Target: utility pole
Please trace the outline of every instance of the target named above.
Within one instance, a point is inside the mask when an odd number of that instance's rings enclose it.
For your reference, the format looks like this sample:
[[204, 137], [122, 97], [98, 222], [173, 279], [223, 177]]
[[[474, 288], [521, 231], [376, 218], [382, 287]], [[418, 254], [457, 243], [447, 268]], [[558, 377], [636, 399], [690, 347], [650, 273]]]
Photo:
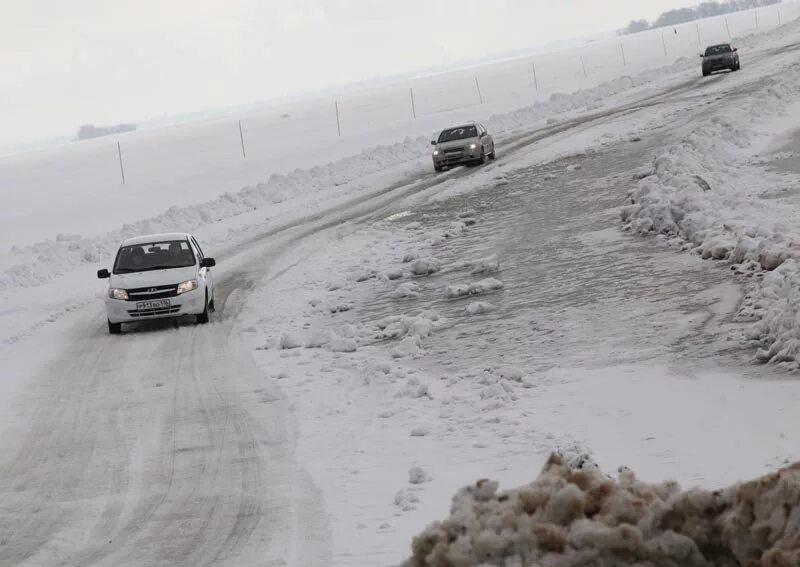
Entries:
[[483, 104], [484, 102], [479, 84], [479, 82], [477, 76], [475, 76], [475, 81], [476, 87], [479, 97], [480, 104]]
[[239, 131], [240, 135], [240, 139], [243, 157], [244, 158], [246, 158], [245, 146], [244, 144], [242, 127], [241, 120], [239, 120], [238, 123]]
[[125, 177], [123, 163], [121, 150], [121, 146], [119, 141], [117, 141], [118, 153], [120, 168], [122, 183], [124, 186], [125, 184]]

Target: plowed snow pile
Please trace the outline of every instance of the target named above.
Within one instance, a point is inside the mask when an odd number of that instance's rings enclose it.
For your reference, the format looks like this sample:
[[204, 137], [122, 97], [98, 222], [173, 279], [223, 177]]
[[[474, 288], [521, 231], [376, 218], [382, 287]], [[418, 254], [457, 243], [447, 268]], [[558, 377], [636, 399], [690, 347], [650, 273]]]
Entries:
[[618, 480], [608, 477], [595, 468], [572, 470], [559, 455], [552, 455], [534, 483], [508, 492], [498, 492], [498, 484], [484, 480], [456, 493], [449, 518], [430, 526], [412, 542], [413, 555], [403, 567], [573, 567], [578, 566], [611, 567], [635, 566], [640, 567], [786, 567], [800, 565], [800, 462], [766, 477], [718, 491], [695, 489], [684, 491], [675, 483], [649, 484], [639, 481], [628, 469], [621, 470]]
[[[747, 336], [759, 343], [758, 360], [784, 364], [793, 368], [800, 368], [800, 327], [795, 316], [800, 310], [800, 297], [794, 291], [800, 282], [797, 265], [800, 260], [800, 231], [797, 224], [798, 202], [789, 197], [796, 191], [797, 177], [775, 172], [766, 167], [777, 156], [769, 150], [774, 142], [787, 134], [787, 125], [800, 108], [796, 104], [800, 72], [793, 64], [778, 77], [762, 83], [757, 89], [739, 96], [736, 107], [720, 106], [706, 119], [696, 124], [684, 138], [659, 155], [650, 169], [639, 173], [637, 186], [629, 194], [629, 203], [620, 210], [626, 230], [648, 235], [657, 235], [671, 246], [693, 251], [704, 258], [730, 262], [738, 274], [748, 277], [757, 275], [740, 312], [743, 318], [759, 320]], [[774, 269], [776, 275], [764, 277], [762, 286], [756, 280]]]

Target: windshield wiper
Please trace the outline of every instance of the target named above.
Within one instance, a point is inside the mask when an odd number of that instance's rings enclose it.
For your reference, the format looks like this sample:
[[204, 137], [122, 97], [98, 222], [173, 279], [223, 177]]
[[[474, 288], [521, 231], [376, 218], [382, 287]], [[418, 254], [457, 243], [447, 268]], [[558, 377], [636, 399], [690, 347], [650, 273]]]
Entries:
[[142, 271], [158, 270], [177, 269], [190, 267], [194, 265], [193, 262], [189, 264], [175, 265], [161, 265], [153, 267], [149, 267]]
[[145, 267], [140, 269], [130, 268], [119, 268], [114, 272], [115, 274], [130, 273], [134, 273], [150, 271], [172, 269], [182, 268], [191, 266], [192, 264], [187, 265], [175, 266], [168, 266], [162, 265]]
[[142, 269], [141, 271], [150, 271], [166, 269], [172, 269], [177, 268], [183, 266], [168, 266], [161, 265], [157, 266], [153, 266]]

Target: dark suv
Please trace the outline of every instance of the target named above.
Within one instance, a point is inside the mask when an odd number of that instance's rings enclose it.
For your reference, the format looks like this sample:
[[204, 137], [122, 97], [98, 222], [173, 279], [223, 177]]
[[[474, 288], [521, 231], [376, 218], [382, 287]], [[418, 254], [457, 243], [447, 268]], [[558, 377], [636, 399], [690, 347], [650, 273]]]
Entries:
[[737, 48], [733, 48], [730, 44], [720, 44], [707, 47], [706, 52], [699, 57], [703, 58], [702, 69], [703, 76], [707, 76], [716, 71], [727, 69], [731, 71], [737, 71], [741, 68]]

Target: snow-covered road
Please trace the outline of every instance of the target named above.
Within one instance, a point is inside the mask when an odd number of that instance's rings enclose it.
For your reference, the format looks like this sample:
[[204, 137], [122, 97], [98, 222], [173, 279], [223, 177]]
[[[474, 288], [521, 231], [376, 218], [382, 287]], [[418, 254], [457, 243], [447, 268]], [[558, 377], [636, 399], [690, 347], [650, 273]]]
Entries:
[[[239, 236], [213, 251], [219, 262], [219, 309], [208, 326], [163, 322], [142, 325], [121, 337], [108, 337], [99, 300], [5, 345], [1, 356], [5, 369], [30, 376], [7, 402], [0, 458], [0, 564], [93, 566], [200, 565], [373, 565], [401, 559], [408, 536], [443, 509], [454, 487], [487, 473], [520, 483], [550, 447], [565, 443], [586, 443], [608, 459], [616, 459], [624, 447], [647, 445], [639, 464], [653, 468], [698, 454], [676, 452], [676, 445], [694, 435], [705, 405], [717, 402], [713, 380], [677, 393], [664, 369], [694, 369], [711, 353], [727, 357], [726, 376], [735, 375], [740, 345], [731, 346], [726, 322], [741, 296], [725, 272], [617, 231], [618, 209], [638, 167], [706, 112], [708, 103], [755, 87], [744, 74], [679, 80], [657, 95], [506, 138], [495, 164], [443, 174], [413, 174], [311, 214]], [[787, 408], [800, 394], [794, 387], [759, 390], [788, 437], [762, 446], [767, 458], [783, 458], [782, 447], [797, 440], [774, 410]], [[688, 396], [687, 423], [670, 438], [648, 393], [652, 387], [669, 404]], [[406, 324], [392, 316], [427, 313], [422, 346], [397, 334], [375, 341], [375, 328]], [[429, 278], [411, 278], [401, 263], [405, 252], [436, 257]], [[331, 348], [279, 348], [306, 345], [316, 325], [340, 335], [324, 338]], [[750, 60], [765, 64], [794, 55], [783, 47]], [[640, 404], [625, 413], [611, 402], [625, 391]], [[610, 364], [629, 373], [625, 388], [602, 372]], [[642, 360], [652, 361], [657, 386], [642, 379]], [[754, 411], [750, 433], [765, 434], [763, 412]], [[721, 442], [724, 425], [706, 424], [707, 438]], [[407, 489], [409, 467], [422, 464], [426, 471]], [[484, 304], [452, 296], [487, 291]], [[439, 492], [427, 498], [418, 485], [427, 483]], [[737, 402], [727, 402], [726, 419], [739, 412]], [[722, 464], [697, 481], [715, 481]], [[367, 277], [339, 281], [361, 267]], [[588, 371], [570, 378], [567, 370], [578, 366]], [[476, 259], [493, 254], [500, 267]], [[575, 391], [609, 402], [595, 404]], [[592, 418], [573, 420], [575, 410]], [[753, 393], [741, 384], [741, 398]], [[363, 259], [374, 251], [374, 266]], [[488, 278], [503, 280], [499, 290]]]
[[[363, 198], [252, 237], [216, 254], [220, 258], [219, 310], [208, 327], [158, 322], [142, 325], [122, 337], [107, 336], [102, 314], [90, 307], [65, 326], [59, 350], [40, 354], [49, 361], [15, 402], [13, 434], [4, 436], [0, 473], [0, 563], [12, 565], [261, 565], [268, 564], [327, 565], [331, 547], [326, 509], [309, 475], [295, 463], [296, 424], [288, 403], [275, 381], [267, 381], [232, 328], [250, 292], [271, 270], [278, 257], [291, 258], [296, 247], [305, 240], [363, 218], [379, 218], [412, 195], [439, 190], [475, 171], [462, 168], [447, 175], [400, 181]], [[514, 152], [554, 136], [567, 137], [574, 130], [630, 112], [630, 105], [578, 119], [508, 141], [498, 167]]]

